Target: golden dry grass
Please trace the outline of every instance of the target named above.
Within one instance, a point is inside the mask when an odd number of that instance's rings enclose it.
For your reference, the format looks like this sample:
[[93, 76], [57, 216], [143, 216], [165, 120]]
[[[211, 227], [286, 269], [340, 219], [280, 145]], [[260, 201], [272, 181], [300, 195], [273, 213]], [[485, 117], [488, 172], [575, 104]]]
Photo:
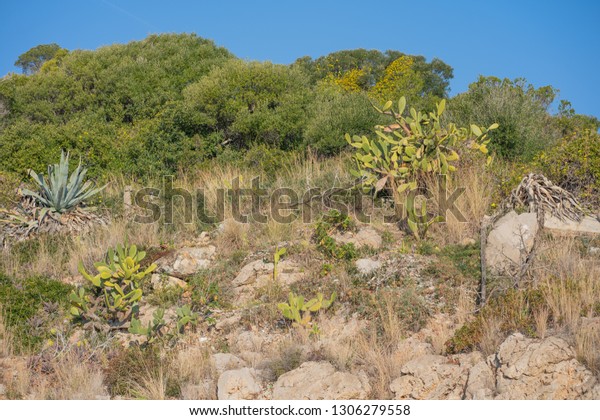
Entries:
[[[492, 172], [475, 164], [461, 168], [460, 175], [455, 176], [447, 181], [447, 190], [446, 194], [449, 202], [455, 191], [464, 190], [455, 203], [464, 220], [458, 219], [453, 212], [447, 211], [445, 215], [446, 219], [444, 223], [435, 226], [435, 230], [439, 232], [435, 237], [443, 244], [456, 244], [467, 238], [476, 239], [479, 235], [479, 231], [482, 218], [490, 209], [495, 185]], [[433, 209], [439, 209], [443, 198], [443, 191], [439, 178], [431, 177], [426, 180], [427, 188], [432, 197], [428, 202], [428, 206]]]
[[10, 330], [6, 325], [4, 321], [4, 312], [2, 307], [0, 304], [0, 357], [10, 357], [13, 353], [13, 338], [12, 334]]

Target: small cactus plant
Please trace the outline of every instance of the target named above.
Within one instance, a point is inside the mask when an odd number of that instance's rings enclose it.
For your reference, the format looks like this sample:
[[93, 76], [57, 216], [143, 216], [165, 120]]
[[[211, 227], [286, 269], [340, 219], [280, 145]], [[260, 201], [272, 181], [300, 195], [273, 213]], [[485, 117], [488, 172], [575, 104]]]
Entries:
[[134, 244], [130, 247], [118, 245], [115, 249], [108, 250], [106, 261], [101, 261], [94, 264], [97, 271], [96, 275], [89, 274], [80, 261], [79, 270], [83, 277], [90, 282], [92, 287], [82, 287], [70, 294], [71, 307], [70, 312], [73, 317], [86, 323], [91, 321], [96, 329], [126, 328], [127, 324], [138, 311], [138, 305], [143, 293], [141, 284], [144, 278], [153, 272], [156, 268], [155, 263], [142, 271], [140, 263], [145, 257], [146, 253], [138, 250]]
[[292, 321], [294, 326], [299, 326], [306, 327], [311, 325], [312, 316], [311, 313], [315, 313], [322, 309], [327, 309], [332, 305], [337, 296], [337, 295], [334, 291], [329, 299], [324, 299], [324, 295], [321, 293], [317, 293], [317, 297], [305, 302], [305, 297], [289, 292], [288, 302], [279, 303], [278, 307], [285, 318]]

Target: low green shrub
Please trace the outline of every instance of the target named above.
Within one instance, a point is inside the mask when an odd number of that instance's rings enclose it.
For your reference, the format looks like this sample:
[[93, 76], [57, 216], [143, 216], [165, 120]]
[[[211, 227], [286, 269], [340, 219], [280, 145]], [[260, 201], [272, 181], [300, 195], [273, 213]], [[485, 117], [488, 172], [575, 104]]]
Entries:
[[585, 131], [583, 133], [571, 135], [562, 139], [557, 146], [540, 154], [536, 159], [536, 163], [541, 172], [563, 188], [575, 194], [585, 203], [594, 206], [600, 206], [600, 136], [597, 132]]
[[359, 255], [353, 243], [338, 244], [331, 235], [333, 232], [343, 232], [354, 229], [354, 224], [350, 218], [345, 214], [337, 210], [329, 210], [316, 225], [313, 237], [317, 244], [317, 248], [327, 257], [339, 260], [353, 260]]
[[45, 339], [50, 337], [50, 330], [66, 311], [68, 307], [68, 297], [73, 287], [58, 281], [42, 277], [34, 277], [16, 281], [0, 273], [0, 306], [3, 312], [3, 317], [7, 327], [11, 329], [15, 338], [15, 346], [18, 351], [34, 350], [38, 349]]

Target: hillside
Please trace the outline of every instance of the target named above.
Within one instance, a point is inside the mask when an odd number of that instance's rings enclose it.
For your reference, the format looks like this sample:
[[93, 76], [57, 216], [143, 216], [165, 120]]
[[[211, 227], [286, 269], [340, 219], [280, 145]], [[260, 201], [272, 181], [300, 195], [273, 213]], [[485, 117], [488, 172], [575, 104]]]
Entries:
[[600, 399], [600, 138], [597, 118], [578, 114], [563, 100], [556, 115], [549, 111], [558, 91], [552, 86], [535, 87], [524, 81], [481, 76], [461, 95], [448, 95], [453, 69], [441, 60], [407, 55], [397, 51], [347, 50], [316, 58], [302, 57], [289, 65], [244, 61], [211, 42], [192, 34], [166, 34], [91, 51], [67, 51], [56, 45], [34, 47], [17, 59], [26, 74], [9, 74], [0, 84], [0, 399]]

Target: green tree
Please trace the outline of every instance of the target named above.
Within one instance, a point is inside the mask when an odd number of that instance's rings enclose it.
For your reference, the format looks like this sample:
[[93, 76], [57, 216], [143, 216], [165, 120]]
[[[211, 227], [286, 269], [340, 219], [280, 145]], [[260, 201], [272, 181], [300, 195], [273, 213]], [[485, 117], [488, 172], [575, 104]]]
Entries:
[[361, 76], [357, 81], [362, 90], [367, 91], [371, 89], [387, 75], [389, 78], [395, 66], [388, 70], [391, 65], [403, 56], [408, 57], [412, 60], [411, 71], [414, 71], [422, 82], [414, 98], [410, 98], [410, 92], [401, 93], [407, 97], [409, 103], [416, 102], [418, 98], [427, 98], [427, 102], [431, 109], [434, 108], [436, 100], [446, 98], [450, 80], [453, 76], [453, 68], [436, 57], [429, 64], [423, 56], [410, 56], [397, 51], [390, 50], [383, 52], [375, 50], [356, 49], [339, 51], [318, 58], [313, 60], [309, 57], [302, 57], [295, 61], [294, 66], [301, 68], [307, 72], [314, 83], [331, 75], [338, 77], [345, 75], [354, 70], [361, 70]]
[[453, 98], [449, 104], [449, 118], [459, 125], [468, 126], [473, 123], [477, 123], [487, 126], [498, 122], [499, 128], [490, 133], [491, 140], [490, 148], [504, 157], [511, 158], [531, 159], [539, 151], [556, 143], [560, 135], [551, 122], [551, 117], [548, 113], [548, 108], [556, 94], [556, 90], [550, 86], [535, 88], [524, 79], [518, 79], [512, 80], [481, 76], [478, 80], [470, 85], [468, 91]]
[[313, 96], [307, 78], [300, 69], [282, 65], [277, 65], [267, 62], [262, 63], [233, 60], [220, 67], [213, 69], [206, 77], [185, 89], [184, 93], [186, 106], [214, 121], [213, 130], [223, 132], [226, 143], [240, 147], [247, 147], [254, 143], [262, 143], [287, 149], [293, 148], [301, 142], [306, 121], [307, 108]]
[[318, 87], [316, 91], [316, 97], [309, 107], [309, 116], [304, 136], [304, 144], [323, 155], [333, 155], [348, 147], [343, 135], [348, 131], [360, 135], [371, 133], [375, 125], [384, 123], [386, 119], [374, 111], [369, 98], [366, 92], [348, 92], [335, 86], [324, 84]]
[[50, 44], [42, 44], [32, 48], [20, 55], [14, 65], [21, 68], [24, 74], [32, 74], [38, 72], [44, 63], [54, 57], [62, 49], [57, 43], [52, 43]]
[[583, 133], [586, 131], [592, 131], [597, 132], [600, 127], [600, 122], [596, 117], [587, 115], [577, 114], [568, 100], [561, 100], [558, 108], [558, 112], [553, 121], [563, 137], [566, 137], [578, 133]]
[[48, 153], [59, 154], [61, 149], [71, 150], [74, 157], [82, 156], [90, 166], [90, 172], [95, 175], [110, 172], [149, 174], [151, 170], [169, 172], [184, 164], [188, 164], [201, 156], [198, 146], [206, 138], [214, 142], [214, 137], [208, 137], [207, 122], [183, 105], [183, 88], [198, 81], [212, 69], [221, 65], [233, 57], [227, 50], [215, 46], [213, 42], [191, 34], [151, 35], [142, 41], [104, 47], [94, 51], [72, 51], [60, 50], [35, 73], [29, 76], [11, 74], [0, 81], [0, 157], [6, 170], [23, 174], [30, 168], [40, 172], [45, 168]]

